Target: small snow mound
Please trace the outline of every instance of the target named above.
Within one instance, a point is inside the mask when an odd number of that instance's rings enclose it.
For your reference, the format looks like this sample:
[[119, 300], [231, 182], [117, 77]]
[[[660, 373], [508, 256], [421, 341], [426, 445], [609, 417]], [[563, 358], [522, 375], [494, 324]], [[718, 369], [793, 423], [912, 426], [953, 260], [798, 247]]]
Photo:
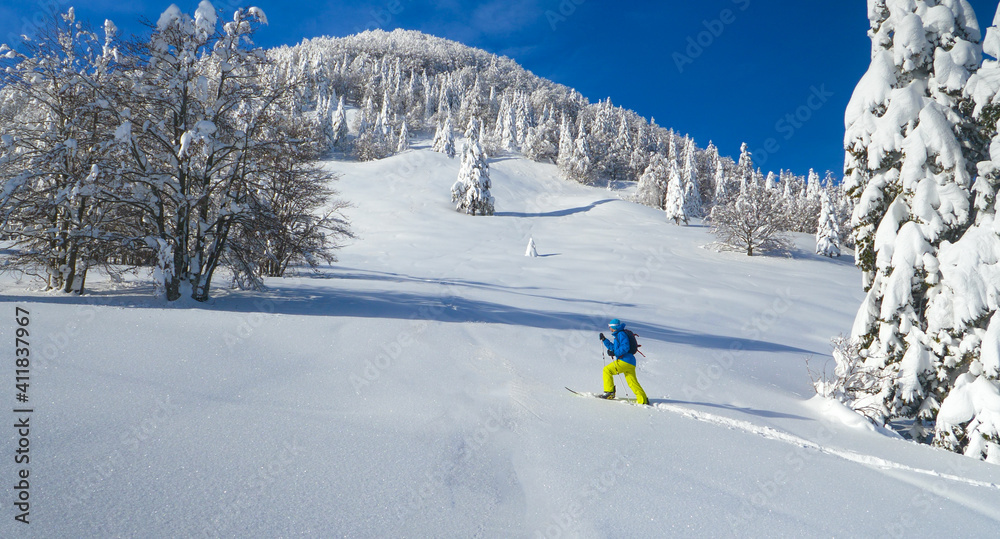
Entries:
[[854, 429], [874, 432], [878, 430], [874, 425], [863, 416], [840, 402], [834, 399], [817, 395], [807, 401], [807, 405], [817, 412], [830, 419], [838, 421], [843, 424]]

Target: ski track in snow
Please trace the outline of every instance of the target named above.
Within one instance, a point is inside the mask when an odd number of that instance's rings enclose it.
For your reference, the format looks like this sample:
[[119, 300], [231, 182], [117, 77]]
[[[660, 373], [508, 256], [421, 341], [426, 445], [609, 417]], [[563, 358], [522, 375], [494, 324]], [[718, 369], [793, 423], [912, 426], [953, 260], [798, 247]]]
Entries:
[[821, 445], [797, 436], [766, 426], [757, 425], [753, 423], [665, 403], [654, 403], [652, 407], [660, 411], [669, 411], [687, 418], [757, 435], [763, 438], [798, 446], [873, 468], [904, 471], [957, 482], [977, 487], [1000, 490], [1000, 485], [992, 483], [915, 467], [874, 456]]

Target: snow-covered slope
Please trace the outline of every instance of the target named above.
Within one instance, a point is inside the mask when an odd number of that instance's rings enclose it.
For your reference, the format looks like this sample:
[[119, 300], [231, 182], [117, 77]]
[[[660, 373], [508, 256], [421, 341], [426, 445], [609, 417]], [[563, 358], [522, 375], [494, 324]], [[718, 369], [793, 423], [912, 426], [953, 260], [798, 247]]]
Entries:
[[[360, 239], [340, 252], [340, 262], [325, 273], [270, 281], [267, 293], [223, 292], [208, 305], [169, 306], [150, 298], [147, 286], [95, 285], [96, 294], [82, 299], [35, 292], [7, 278], [0, 297], [12, 321], [15, 305], [31, 311], [32, 342], [31, 525], [13, 521], [12, 491], [16, 437], [12, 431], [2, 439], [6, 493], [0, 537], [619, 537], [819, 537], [976, 536], [991, 532], [1000, 521], [1000, 468], [879, 433], [840, 406], [814, 399], [804, 360], [820, 367], [829, 355], [829, 338], [848, 328], [862, 296], [851, 260], [811, 256], [808, 237], [795, 258], [752, 257], [704, 249], [712, 240], [707, 228], [668, 225], [660, 212], [623, 201], [612, 192], [561, 182], [554, 167], [504, 155], [490, 162], [498, 215], [473, 218], [454, 212], [448, 196], [460, 163], [421, 147], [376, 163], [331, 162]], [[641, 407], [576, 397], [563, 388], [599, 392], [603, 361], [597, 336], [611, 316], [625, 320], [643, 344], [638, 377], [655, 406]], [[539, 257], [524, 257], [529, 238], [534, 238]], [[3, 375], [13, 398], [13, 366]], [[3, 339], [13, 343], [13, 323], [6, 323]]]

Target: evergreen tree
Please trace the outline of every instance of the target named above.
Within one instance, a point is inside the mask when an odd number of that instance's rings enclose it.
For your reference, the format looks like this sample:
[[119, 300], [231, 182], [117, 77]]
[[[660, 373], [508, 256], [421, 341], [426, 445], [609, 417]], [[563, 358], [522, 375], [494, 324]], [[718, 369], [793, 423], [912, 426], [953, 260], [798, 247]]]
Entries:
[[456, 210], [465, 212], [470, 215], [494, 215], [494, 200], [490, 192], [491, 184], [488, 164], [479, 142], [481, 127], [478, 120], [473, 117], [465, 134], [466, 138], [463, 148], [462, 162], [458, 178], [452, 189], [452, 200], [457, 203]]
[[663, 210], [667, 191], [667, 182], [670, 180], [669, 169], [666, 159], [662, 154], [656, 153], [653, 154], [649, 165], [639, 180], [636, 191], [636, 201], [641, 204]]
[[695, 153], [696, 147], [693, 139], [688, 138], [686, 141], [683, 156], [683, 167], [681, 170], [681, 179], [684, 187], [685, 215], [689, 218], [695, 218], [702, 217], [703, 213], [701, 202], [701, 195], [699, 187], [699, 181], [695, 164]]
[[841, 237], [838, 220], [836, 214], [836, 209], [827, 191], [820, 191], [821, 212], [818, 223], [816, 237], [816, 252], [821, 255], [831, 257], [839, 257], [841, 253], [840, 249]]
[[668, 163], [668, 181], [664, 204], [664, 208], [667, 219], [673, 219], [678, 226], [682, 221], [687, 226], [689, 217], [686, 211], [687, 206], [686, 193], [686, 186], [675, 163]]
[[525, 140], [523, 150], [525, 157], [535, 161], [541, 161], [554, 158], [556, 151], [555, 146], [546, 139], [543, 126], [537, 127], [529, 127]]
[[343, 147], [346, 143], [349, 135], [343, 96], [341, 96], [338, 102], [338, 106], [332, 117], [332, 124], [331, 128], [332, 134], [332, 142], [333, 146], [338, 148]]
[[731, 195], [729, 188], [729, 180], [726, 174], [725, 166], [722, 160], [716, 160], [714, 174], [714, 188], [713, 207], [728, 203]]
[[572, 157], [574, 146], [574, 139], [568, 117], [563, 113], [561, 126], [559, 132], [559, 141], [557, 159], [557, 165], [561, 171], [565, 172]]
[[454, 158], [456, 154], [453, 130], [450, 116], [438, 127], [432, 145], [432, 150], [446, 155], [450, 158]]
[[590, 153], [590, 145], [586, 130], [580, 129], [579, 133], [574, 143], [573, 150], [570, 157], [564, 164], [561, 170], [566, 178], [583, 184], [593, 184], [596, 180], [596, 175]]
[[735, 181], [738, 182], [740, 193], [746, 192], [747, 187], [754, 181], [754, 168], [751, 154], [746, 143], [741, 144], [741, 151], [735, 172]]
[[[1000, 310], [994, 298], [1000, 297], [1000, 226], [997, 219], [996, 195], [1000, 180], [1000, 156], [992, 152], [977, 164], [979, 174], [972, 188], [973, 225], [956, 242], [942, 244], [938, 257], [940, 261], [940, 293], [929, 301], [927, 312], [928, 335], [947, 335], [936, 352], [944, 365], [954, 365], [950, 373], [955, 382], [947, 390], [935, 420], [934, 445], [994, 463], [1000, 462], [1000, 395]], [[1000, 115], [1000, 63], [989, 59], [978, 72], [970, 78], [966, 91], [975, 105], [973, 114], [986, 138], [982, 146], [1000, 147], [996, 120]], [[995, 24], [987, 29], [983, 52], [993, 58], [1000, 58], [1000, 31]]]
[[922, 440], [925, 421], [933, 421], [947, 381], [954, 376], [935, 353], [937, 336], [928, 334], [926, 315], [929, 300], [941, 293], [938, 251], [943, 242], [955, 240], [969, 225], [972, 146], [963, 147], [963, 141], [975, 141], [961, 93], [970, 73], [976, 69], [980, 56], [980, 34], [974, 13], [966, 2], [948, 2], [948, 10], [930, 0], [872, 0], [869, 4], [872, 62], [850, 100], [846, 114], [845, 173], [849, 193], [857, 202], [853, 220], [856, 259], [863, 272], [867, 294], [851, 333], [867, 356], [865, 367], [881, 371], [880, 382], [871, 394], [881, 405], [874, 419], [914, 419], [911, 435]]
[[409, 149], [409, 134], [407, 126], [407, 122], [403, 121], [400, 128], [399, 136], [397, 140], [396, 151], [397, 153], [401, 153]]

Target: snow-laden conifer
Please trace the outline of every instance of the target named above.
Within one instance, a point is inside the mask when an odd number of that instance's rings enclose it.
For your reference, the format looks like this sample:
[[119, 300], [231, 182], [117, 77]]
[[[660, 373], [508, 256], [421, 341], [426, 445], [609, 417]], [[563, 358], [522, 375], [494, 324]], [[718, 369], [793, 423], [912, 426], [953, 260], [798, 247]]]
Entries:
[[845, 185], [856, 204], [851, 222], [857, 264], [862, 270], [866, 297], [857, 314], [851, 334], [877, 383], [867, 390], [865, 413], [879, 422], [898, 418], [912, 421], [911, 436], [924, 440], [927, 423], [934, 420], [942, 399], [955, 375], [951, 361], [941, 361], [942, 335], [931, 333], [929, 303], [942, 294], [943, 250], [970, 225], [972, 170], [980, 152], [962, 91], [980, 61], [980, 31], [971, 7], [965, 1], [875, 0], [869, 1], [871, 64], [854, 91], [845, 115]]
[[700, 181], [697, 174], [695, 155], [696, 147], [693, 139], [688, 138], [685, 143], [685, 147], [683, 153], [681, 173], [681, 180], [684, 187], [684, 212], [687, 218], [699, 218], [703, 216], [701, 196], [699, 185]]
[[449, 158], [454, 158], [456, 154], [454, 137], [452, 124], [450, 116], [442, 122], [436, 132], [432, 145], [433, 151], [446, 154]]
[[[935, 418], [934, 445], [995, 463], [1000, 463], [1000, 363], [1000, 311], [996, 298], [1000, 298], [1000, 226], [997, 222], [996, 194], [1000, 179], [1000, 141], [996, 121], [1000, 107], [1000, 66], [996, 60], [987, 60], [978, 72], [970, 77], [966, 90], [974, 105], [974, 114], [990, 150], [978, 164], [978, 175], [972, 188], [971, 206], [974, 217], [971, 227], [954, 243], [942, 243], [937, 257], [940, 262], [940, 293], [931, 298], [926, 311], [928, 335], [937, 336], [941, 344], [937, 351], [945, 366], [954, 365], [948, 376], [955, 382], [944, 388], [940, 408]], [[983, 44], [984, 52], [992, 58], [1000, 58], [1000, 12], [988, 30]]]
[[471, 215], [494, 215], [494, 200], [490, 192], [491, 184], [487, 160], [479, 141], [481, 127], [478, 119], [472, 118], [465, 134], [466, 139], [463, 144], [463, 153], [461, 166], [457, 180], [452, 188], [452, 200], [457, 204], [456, 209]]
[[840, 247], [841, 243], [841, 234], [836, 213], [836, 209], [827, 191], [821, 190], [818, 195], [820, 199], [821, 211], [818, 223], [816, 237], [816, 252], [821, 255], [831, 257], [839, 257], [841, 253]]
[[563, 162], [560, 169], [567, 179], [584, 184], [593, 184], [596, 180], [596, 172], [594, 169], [590, 146], [589, 138], [585, 129], [580, 129], [573, 146], [569, 159]]
[[743, 193], [754, 180], [754, 166], [751, 153], [747, 144], [742, 142], [740, 154], [734, 174], [734, 181], [739, 187], [740, 193]]
[[396, 152], [401, 153], [409, 149], [410, 142], [409, 137], [409, 133], [406, 121], [403, 121], [401, 124], [396, 146]]
[[348, 129], [344, 99], [342, 95], [338, 101], [337, 109], [333, 112], [331, 129], [332, 133], [332, 145], [336, 148], [343, 148], [347, 142], [349, 133]]
[[559, 169], [564, 171], [572, 157], [574, 146], [574, 139], [571, 126], [570, 127], [569, 118], [564, 114], [560, 125], [558, 146], [557, 163]]
[[667, 184], [670, 179], [670, 171], [665, 157], [659, 153], [654, 153], [648, 166], [639, 180], [636, 190], [635, 198], [638, 203], [663, 210], [667, 191]]
[[664, 209], [667, 219], [672, 219], [678, 225], [682, 223], [688, 225], [689, 217], [686, 210], [687, 206], [686, 197], [686, 186], [682, 178], [680, 171], [675, 163], [668, 163], [668, 178], [667, 187], [664, 204]]

